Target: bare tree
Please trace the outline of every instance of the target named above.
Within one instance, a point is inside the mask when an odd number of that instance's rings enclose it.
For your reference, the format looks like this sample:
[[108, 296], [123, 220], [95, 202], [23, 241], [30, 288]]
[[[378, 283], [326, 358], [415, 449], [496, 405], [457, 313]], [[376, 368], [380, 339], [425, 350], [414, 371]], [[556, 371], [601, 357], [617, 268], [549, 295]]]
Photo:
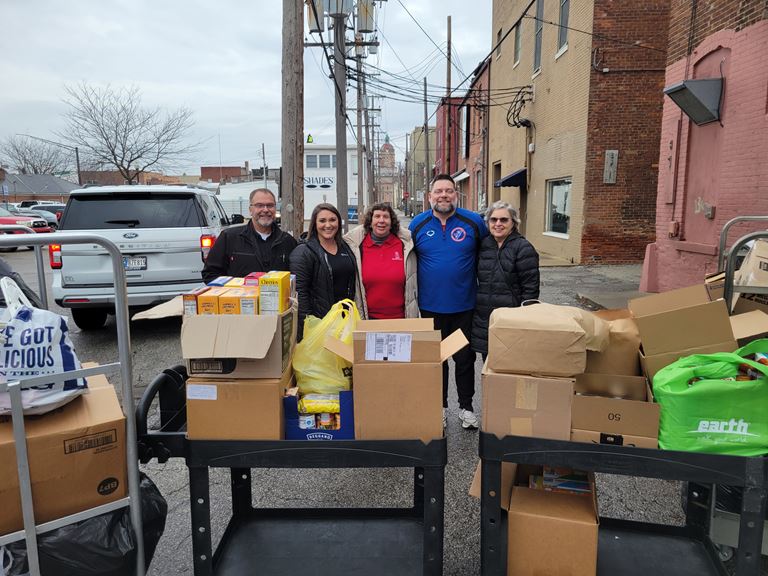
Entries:
[[187, 135], [193, 125], [192, 110], [183, 107], [171, 112], [164, 112], [159, 108], [143, 108], [141, 93], [137, 87], [117, 89], [110, 87], [100, 88], [84, 83], [65, 87], [64, 103], [69, 107], [65, 115], [67, 125], [58, 135], [84, 152], [90, 165], [115, 167], [129, 183], [137, 182], [140, 174], [153, 170], [168, 169], [187, 159], [198, 149], [198, 145], [186, 142]]
[[23, 174], [51, 174], [60, 175], [70, 172], [74, 163], [72, 154], [68, 151], [48, 143], [21, 135], [8, 137], [0, 143], [0, 155], [8, 165]]

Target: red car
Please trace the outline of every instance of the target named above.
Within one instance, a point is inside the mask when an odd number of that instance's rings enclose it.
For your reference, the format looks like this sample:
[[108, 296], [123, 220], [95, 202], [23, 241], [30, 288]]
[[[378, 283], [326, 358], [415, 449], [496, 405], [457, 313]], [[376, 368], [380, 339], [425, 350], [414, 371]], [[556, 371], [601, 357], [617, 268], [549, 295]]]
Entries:
[[[44, 218], [39, 218], [27, 216], [15, 215], [4, 208], [0, 207], [0, 225], [19, 225], [31, 228], [36, 232], [43, 233], [49, 233], [53, 231]], [[26, 232], [20, 231], [6, 232], [0, 231], [0, 233], [9, 233], [22, 234]], [[5, 248], [6, 251], [14, 251], [18, 247]]]

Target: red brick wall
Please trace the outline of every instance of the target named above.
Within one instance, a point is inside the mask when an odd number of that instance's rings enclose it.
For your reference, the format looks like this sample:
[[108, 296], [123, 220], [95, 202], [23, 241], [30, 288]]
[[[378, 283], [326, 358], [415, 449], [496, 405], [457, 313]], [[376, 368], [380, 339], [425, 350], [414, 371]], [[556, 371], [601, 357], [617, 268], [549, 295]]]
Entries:
[[[488, 93], [490, 78], [490, 59], [475, 76], [470, 86], [470, 93], [466, 103], [466, 108], [469, 119], [469, 128], [467, 152], [467, 156], [463, 157], [459, 154], [458, 169], [464, 168], [470, 176], [464, 183], [463, 189], [466, 194], [466, 208], [473, 210], [479, 210], [479, 190], [477, 190], [477, 177], [479, 173], [483, 183], [487, 182], [487, 174], [484, 170], [486, 149], [488, 140], [487, 128], [488, 102]], [[465, 124], [462, 128], [460, 137], [463, 139], [467, 137]], [[487, 192], [486, 194], [486, 207], [487, 205]], [[461, 150], [461, 142], [458, 149]]]
[[[458, 97], [452, 97], [449, 99], [443, 98], [437, 109], [436, 117], [435, 174], [444, 173], [452, 174], [456, 172], [458, 168], [458, 152], [460, 149], [460, 140], [462, 133], [459, 121], [459, 107], [463, 99]], [[450, 116], [450, 132], [451, 130], [449, 165], [446, 166], [445, 159], [447, 139], [446, 123], [449, 114]]]
[[233, 181], [237, 182], [246, 177], [247, 175], [243, 167], [235, 166], [234, 167], [228, 166], [220, 167], [215, 166], [211, 167], [201, 167], [201, 180], [204, 181], [218, 182], [221, 180], [225, 182]]
[[[657, 199], [656, 242], [648, 247], [640, 289], [651, 291], [663, 291], [701, 282], [705, 274], [717, 270], [717, 251], [720, 233], [725, 223], [736, 216], [768, 215], [768, 150], [765, 144], [768, 131], [768, 69], [765, 62], [768, 49], [768, 16], [764, 7], [763, 19], [739, 30], [724, 28], [718, 23], [708, 20], [696, 25], [697, 34], [702, 29], [714, 31], [696, 45], [689, 59], [684, 55], [666, 69], [666, 85], [674, 84], [694, 76], [700, 63], [715, 56], [718, 62], [724, 57], [725, 88], [721, 105], [721, 123], [695, 126], [670, 99], [665, 97], [660, 149], [658, 195]], [[747, 232], [767, 227], [763, 224], [741, 224], [731, 229], [727, 246]], [[693, 145], [704, 137], [718, 150], [709, 159], [690, 151], [700, 149]], [[740, 2], [742, 13], [754, 14], [767, 4], [765, 0]], [[699, 208], [704, 201], [715, 208], [714, 218], [709, 220]], [[704, 193], [696, 182], [716, 181], [717, 185]], [[679, 233], [670, 237], [670, 226], [678, 226]], [[680, 2], [675, 2], [675, 10], [684, 11]], [[670, 44], [679, 43], [679, 38], [670, 38]], [[687, 37], [685, 29], [675, 33]], [[733, 15], [729, 14], [726, 19], [731, 24]]]
[[[647, 244], [655, 238], [655, 209], [660, 131], [670, 0], [645, 0], [641, 2], [622, 2], [611, 0], [596, 0], [594, 11], [594, 33], [592, 45], [595, 66], [591, 71], [587, 155], [584, 198], [584, 227], [582, 237], [582, 263], [621, 263], [642, 261]], [[618, 165], [615, 185], [603, 183], [606, 150], [618, 150]]]
[[[731, 29], [738, 31], [768, 17], [768, 0], [719, 0], [713, 1], [691, 0], [672, 0], [671, 5], [669, 32], [669, 44], [667, 60], [668, 65], [678, 61], [689, 53], [689, 40], [693, 48], [713, 33], [720, 30]], [[693, 27], [691, 27], [691, 16], [694, 15]], [[693, 35], [691, 40], [691, 30]]]

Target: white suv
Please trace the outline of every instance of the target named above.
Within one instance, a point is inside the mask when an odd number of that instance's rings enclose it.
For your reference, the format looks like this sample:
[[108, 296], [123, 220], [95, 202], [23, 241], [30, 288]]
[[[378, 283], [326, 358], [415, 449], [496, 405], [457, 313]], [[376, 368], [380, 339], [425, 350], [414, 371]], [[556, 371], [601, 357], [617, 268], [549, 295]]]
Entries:
[[[128, 288], [128, 304], [133, 307], [147, 307], [169, 300], [199, 285], [204, 261], [217, 236], [230, 222], [216, 196], [208, 190], [191, 186], [134, 185], [95, 187], [72, 191], [61, 219], [58, 237], [64, 238], [67, 233], [97, 233], [117, 244], [122, 253]], [[111, 258], [104, 248], [95, 244], [53, 244], [49, 248], [53, 279], [52, 291], [55, 302], [60, 306], [72, 309], [72, 316], [77, 326], [84, 330], [103, 328], [109, 314], [113, 314], [115, 301]]]

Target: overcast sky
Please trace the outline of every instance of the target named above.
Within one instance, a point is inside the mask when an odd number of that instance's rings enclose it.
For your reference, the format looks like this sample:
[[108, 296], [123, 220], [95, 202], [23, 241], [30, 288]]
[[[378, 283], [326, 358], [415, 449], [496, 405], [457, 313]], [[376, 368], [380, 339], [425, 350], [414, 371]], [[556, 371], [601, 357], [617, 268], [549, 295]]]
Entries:
[[[0, 139], [20, 132], [55, 140], [55, 131], [63, 128], [63, 86], [83, 81], [100, 86], [138, 86], [146, 106], [174, 109], [184, 105], [194, 111], [195, 129], [189, 140], [205, 142], [197, 159], [183, 170], [198, 174], [200, 165], [243, 165], [247, 159], [252, 167], [261, 165], [261, 144], [265, 143], [267, 164], [274, 167], [280, 164], [281, 96], [281, 2], [276, 0], [235, 1], [161, 0], [79, 0], [64, 3], [53, 0], [2, 0], [3, 29], [0, 40]], [[380, 47], [377, 55], [369, 55], [365, 62], [382, 70], [379, 79], [399, 86], [387, 90], [393, 98], [414, 99], [406, 90], [422, 91], [421, 80], [426, 74], [433, 95], [443, 92], [446, 81], [446, 59], [437, 49], [446, 50], [446, 16], [452, 14], [453, 87], [470, 74], [491, 48], [491, 0], [389, 0], [376, 6]], [[335, 144], [333, 90], [321, 48], [305, 48], [305, 133], [312, 133], [315, 143]], [[398, 162], [403, 160], [406, 133], [423, 122], [423, 104], [382, 100], [380, 123], [396, 147]], [[355, 92], [351, 87], [348, 94], [350, 108], [355, 104]], [[371, 91], [384, 91], [372, 84]]]

